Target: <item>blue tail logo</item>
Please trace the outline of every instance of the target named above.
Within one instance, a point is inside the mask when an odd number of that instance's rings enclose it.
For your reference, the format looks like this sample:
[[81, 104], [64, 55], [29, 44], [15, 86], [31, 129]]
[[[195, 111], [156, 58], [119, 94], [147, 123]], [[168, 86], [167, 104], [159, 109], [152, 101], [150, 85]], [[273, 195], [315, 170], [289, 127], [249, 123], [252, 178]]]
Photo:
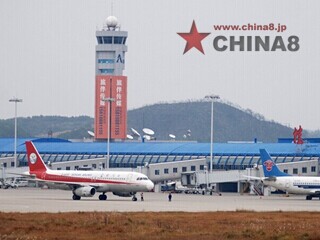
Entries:
[[263, 163], [263, 165], [267, 168], [265, 169], [269, 172], [272, 171], [273, 166], [275, 166], [274, 162], [272, 160], [268, 160]]
[[265, 177], [273, 177], [286, 176], [290, 176], [290, 175], [281, 171], [280, 170], [276, 165], [269, 154], [265, 149], [260, 149], [260, 154], [262, 162], [263, 169]]

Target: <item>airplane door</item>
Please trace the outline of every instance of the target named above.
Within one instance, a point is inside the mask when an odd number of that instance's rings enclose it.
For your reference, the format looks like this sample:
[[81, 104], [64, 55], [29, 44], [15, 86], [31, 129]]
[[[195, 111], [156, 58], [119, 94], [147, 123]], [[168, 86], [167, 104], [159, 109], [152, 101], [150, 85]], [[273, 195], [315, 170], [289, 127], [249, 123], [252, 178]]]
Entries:
[[46, 173], [44, 171], [41, 176], [41, 179], [46, 179]]
[[290, 185], [290, 182], [288, 180], [285, 184], [285, 188], [288, 189], [289, 189]]
[[91, 177], [91, 182], [94, 182], [92, 183], [96, 182], [97, 177], [93, 174]]
[[128, 182], [131, 182], [132, 180], [132, 174], [128, 174], [127, 179]]

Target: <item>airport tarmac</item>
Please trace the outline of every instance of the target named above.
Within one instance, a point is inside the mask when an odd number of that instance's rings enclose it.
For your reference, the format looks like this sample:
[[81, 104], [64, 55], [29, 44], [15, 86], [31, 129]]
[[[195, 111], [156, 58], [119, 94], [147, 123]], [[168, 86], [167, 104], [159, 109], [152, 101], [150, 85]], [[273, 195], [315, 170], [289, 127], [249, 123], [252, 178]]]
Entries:
[[289, 198], [282, 195], [262, 196], [241, 195], [236, 193], [222, 193], [222, 197], [216, 194], [212, 195], [203, 195], [173, 194], [172, 201], [168, 202], [168, 193], [144, 193], [144, 201], [140, 202], [140, 195], [137, 193], [138, 201], [134, 203], [130, 198], [126, 198], [115, 196], [111, 193], [108, 193], [108, 201], [102, 201], [98, 200], [98, 194], [91, 198], [83, 198], [79, 201], [72, 200], [72, 192], [70, 191], [48, 189], [26, 188], [21, 188], [17, 189], [0, 189], [0, 212], [53, 212], [104, 211], [135, 212], [151, 211], [154, 212], [169, 211], [196, 212], [219, 211], [292, 211], [320, 211], [320, 201], [317, 197], [310, 201], [306, 201], [304, 196], [291, 195]]

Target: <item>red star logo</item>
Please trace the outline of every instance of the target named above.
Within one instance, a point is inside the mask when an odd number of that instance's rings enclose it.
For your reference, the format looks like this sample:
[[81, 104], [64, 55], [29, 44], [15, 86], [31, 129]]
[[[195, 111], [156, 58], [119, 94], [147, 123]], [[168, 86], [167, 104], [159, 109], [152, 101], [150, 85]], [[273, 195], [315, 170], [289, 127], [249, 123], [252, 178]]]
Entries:
[[190, 32], [191, 33], [176, 33], [179, 35], [187, 41], [186, 46], [184, 50], [184, 54], [194, 47], [204, 54], [204, 53], [201, 42], [204, 38], [210, 34], [211, 33], [199, 33], [196, 26], [194, 19], [192, 25]]

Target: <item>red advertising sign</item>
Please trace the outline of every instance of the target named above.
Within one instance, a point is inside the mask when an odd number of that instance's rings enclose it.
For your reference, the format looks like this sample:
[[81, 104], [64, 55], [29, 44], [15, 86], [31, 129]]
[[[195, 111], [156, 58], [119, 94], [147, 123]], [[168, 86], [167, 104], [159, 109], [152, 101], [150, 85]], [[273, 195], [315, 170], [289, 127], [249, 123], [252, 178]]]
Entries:
[[95, 101], [95, 139], [107, 139], [108, 135], [108, 108], [109, 102], [104, 100], [110, 98], [113, 100], [110, 104], [111, 108], [110, 113], [110, 118], [111, 122], [110, 127], [110, 139], [126, 139], [127, 119], [127, 76], [120, 76], [98, 75], [96, 78]]

